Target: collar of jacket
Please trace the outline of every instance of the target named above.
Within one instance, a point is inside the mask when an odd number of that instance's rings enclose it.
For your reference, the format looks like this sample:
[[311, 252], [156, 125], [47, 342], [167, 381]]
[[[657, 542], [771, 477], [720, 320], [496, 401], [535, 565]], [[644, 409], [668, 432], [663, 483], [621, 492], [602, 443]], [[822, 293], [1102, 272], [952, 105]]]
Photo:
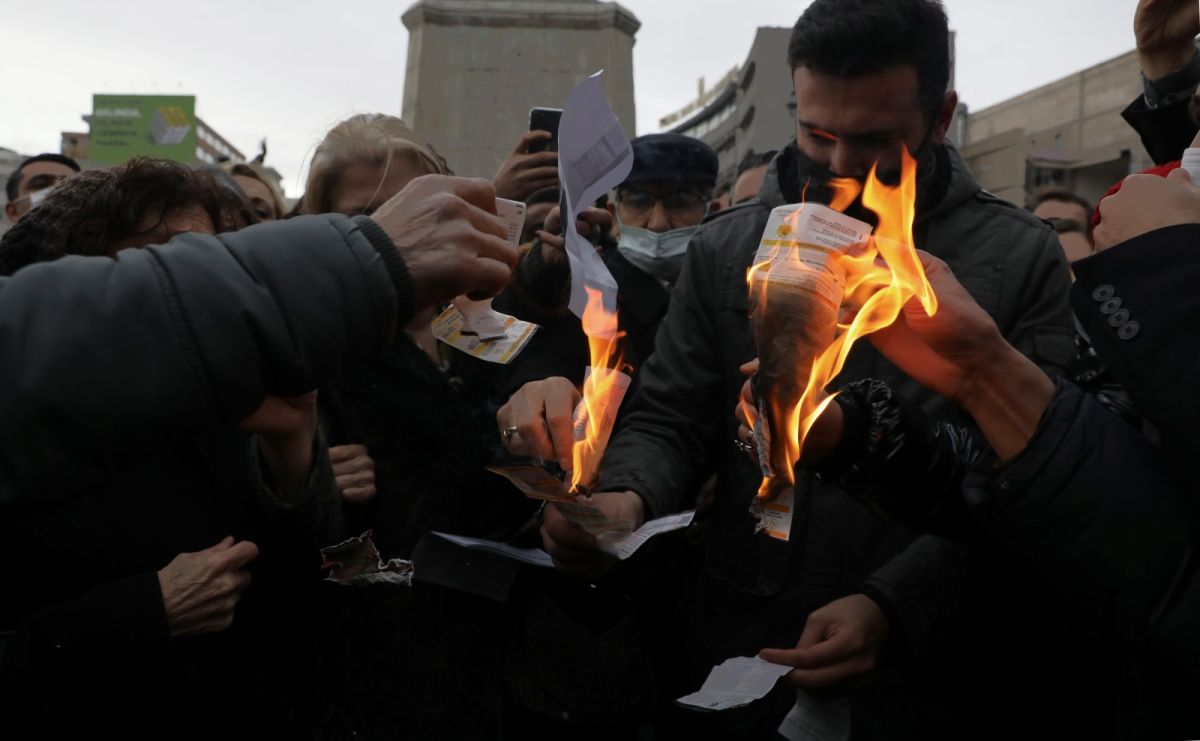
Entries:
[[[967, 167], [957, 149], [948, 142], [930, 148], [929, 156], [921, 163], [918, 175], [918, 198], [915, 223], [919, 224], [950, 211], [976, 196], [982, 189]], [[797, 202], [803, 185], [807, 180], [811, 163], [799, 153], [794, 140], [772, 160], [757, 198], [769, 208]]]

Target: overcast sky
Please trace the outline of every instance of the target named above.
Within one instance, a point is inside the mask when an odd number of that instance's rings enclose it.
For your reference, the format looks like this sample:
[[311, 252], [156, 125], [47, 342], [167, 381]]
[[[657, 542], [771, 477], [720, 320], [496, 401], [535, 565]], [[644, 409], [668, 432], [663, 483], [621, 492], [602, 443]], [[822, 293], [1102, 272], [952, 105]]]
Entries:
[[[0, 13], [0, 44], [6, 66], [0, 101], [0, 146], [26, 153], [58, 150], [61, 130], [87, 130], [80, 116], [90, 111], [93, 92], [196, 94], [198, 115], [250, 157], [262, 136], [269, 139], [269, 162], [283, 173], [288, 194], [295, 197], [310, 149], [331, 125], [353, 112], [376, 111], [400, 115], [408, 34], [398, 18], [411, 3], [407, 0], [207, 0], [179, 3], [126, 0], [118, 4], [75, 0], [10, 1]], [[971, 109], [978, 109], [1131, 50], [1134, 0], [946, 0], [952, 28], [957, 31], [957, 89]], [[698, 76], [713, 82], [744, 59], [758, 25], [791, 26], [807, 3], [776, 0], [621, 0], [643, 22], [635, 44], [635, 90], [639, 133], [654, 131], [660, 116], [684, 105], [695, 93]]]

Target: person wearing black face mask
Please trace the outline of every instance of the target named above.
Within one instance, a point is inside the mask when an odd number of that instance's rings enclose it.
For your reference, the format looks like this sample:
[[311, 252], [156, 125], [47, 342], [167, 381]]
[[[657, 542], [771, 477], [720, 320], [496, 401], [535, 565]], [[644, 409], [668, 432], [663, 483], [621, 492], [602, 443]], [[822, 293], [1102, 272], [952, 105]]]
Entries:
[[[692, 239], [652, 356], [641, 369], [639, 391], [609, 444], [593, 499], [618, 503], [632, 525], [689, 508], [699, 483], [716, 473], [715, 499], [694, 595], [684, 611], [690, 678], [682, 693], [697, 689], [713, 665], [774, 647], [770, 659], [794, 668], [765, 701], [723, 713], [676, 717], [677, 731], [693, 738], [771, 738], [796, 698], [790, 685], [824, 691], [825, 701], [845, 702], [856, 738], [987, 738], [1001, 722], [1033, 723], [1033, 718], [1064, 718], [1089, 697], [1087, 680], [1050, 691], [1046, 684], [1079, 670], [1062, 637], [1082, 629], [1050, 599], [1031, 610], [1027, 591], [1021, 602], [979, 605], [970, 598], [999, 588], [961, 546], [881, 521], [842, 491], [799, 470], [788, 541], [758, 531], [749, 510], [762, 476], [732, 443], [738, 425], [731, 414], [744, 381], [741, 366], [755, 357], [746, 278], [772, 207], [821, 197], [822, 186], [835, 174], [863, 180], [875, 166], [885, 179], [900, 169], [903, 147], [918, 160], [915, 245], [942, 258], [997, 323], [1007, 340], [1051, 375], [1062, 373], [1074, 354], [1066, 265], [1052, 230], [1032, 215], [982, 190], [946, 137], [957, 99], [948, 89], [949, 51], [947, 15], [937, 0], [815, 0], [796, 24], [789, 47], [796, 101], [797, 138], [773, 160], [757, 198], [713, 216]], [[887, 378], [891, 386], [936, 419], [960, 420], [955, 406], [906, 377], [866, 343], [858, 343], [832, 387], [860, 378]], [[543, 529], [564, 561], [593, 574], [608, 562], [584, 533], [548, 514]], [[990, 706], [991, 698], [1012, 691], [1021, 697], [1013, 707]], [[1045, 672], [1034, 681], [1012, 673], [1037, 663]]]

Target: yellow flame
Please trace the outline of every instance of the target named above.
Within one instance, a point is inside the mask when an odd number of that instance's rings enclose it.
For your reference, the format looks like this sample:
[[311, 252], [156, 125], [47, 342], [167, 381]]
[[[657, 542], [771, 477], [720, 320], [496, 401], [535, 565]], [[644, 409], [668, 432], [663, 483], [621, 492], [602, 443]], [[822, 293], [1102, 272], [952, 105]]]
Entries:
[[605, 308], [602, 292], [585, 286], [588, 297], [582, 319], [583, 329], [588, 338], [591, 371], [585, 379], [582, 392], [585, 415], [583, 439], [575, 442], [572, 449], [572, 490], [584, 490], [593, 483], [598, 471], [599, 464], [611, 435], [612, 425], [622, 393], [618, 385], [623, 381], [619, 372], [627, 368], [621, 349], [621, 339], [625, 334], [618, 329], [618, 314]]
[[[774, 400], [766, 399], [775, 419], [785, 419], [786, 429], [771, 434], [786, 434], [786, 465], [774, 465], [774, 479], [765, 478], [759, 490], [759, 497], [770, 498], [794, 482], [793, 467], [800, 457], [804, 442], [816, 421], [834, 397], [825, 393], [826, 386], [839, 374], [854, 343], [862, 337], [891, 325], [909, 300], [916, 297], [930, 316], [937, 311], [937, 300], [925, 276], [912, 236], [917, 188], [916, 163], [906, 151], [902, 155], [901, 179], [897, 186], [890, 186], [878, 180], [876, 168], [872, 169], [862, 190], [863, 205], [878, 216], [878, 225], [864, 248], [835, 254], [833, 258], [842, 269], [846, 279], [842, 299], [842, 307], [857, 309], [848, 324], [838, 321], [833, 341], [817, 353], [810, 367], [797, 367], [797, 381], [805, 387], [797, 403], [789, 410], [770, 407]], [[747, 274], [752, 297], [764, 305], [769, 289], [769, 272], [776, 263], [765, 261], [751, 267]], [[842, 212], [858, 195], [857, 182], [835, 181], [835, 197], [830, 207]], [[756, 281], [757, 274], [765, 270], [764, 274]], [[776, 247], [773, 258], [782, 247]]]

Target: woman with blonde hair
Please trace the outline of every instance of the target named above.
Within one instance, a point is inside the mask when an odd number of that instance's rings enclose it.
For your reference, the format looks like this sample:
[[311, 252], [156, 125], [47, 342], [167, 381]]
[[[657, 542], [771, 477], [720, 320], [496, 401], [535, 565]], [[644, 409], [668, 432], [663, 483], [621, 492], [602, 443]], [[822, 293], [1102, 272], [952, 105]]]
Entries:
[[452, 174], [445, 160], [427, 143], [423, 142], [403, 120], [384, 114], [355, 114], [333, 127], [326, 135], [314, 152], [300, 209], [303, 214], [314, 214], [334, 212], [350, 215], [368, 214], [418, 176], [428, 174]]
[[[485, 469], [500, 446], [490, 399], [496, 385], [496, 366], [440, 345], [431, 333], [432, 311], [415, 318], [386, 350], [369, 363], [347, 369], [342, 381], [319, 390], [320, 424], [330, 445], [335, 476], [360, 532], [369, 528], [383, 558], [411, 558], [418, 540], [432, 530], [504, 540], [532, 513], [529, 501]], [[487, 738], [499, 728], [502, 694], [497, 648], [502, 641], [500, 605], [418, 581], [410, 589], [387, 585], [346, 588], [322, 582], [319, 597], [318, 664], [311, 673], [305, 699], [298, 704], [309, 716], [297, 720], [316, 737], [391, 737], [402, 729], [411, 738]], [[398, 118], [381, 114], [358, 114], [334, 126], [314, 151], [300, 213], [369, 214], [421, 174], [451, 173], [444, 159]], [[423, 549], [421, 570], [436, 570]], [[470, 687], [471, 701], [463, 702], [462, 687]]]
[[256, 164], [239, 162], [223, 164], [221, 169], [228, 174], [244, 193], [257, 214], [260, 222], [268, 222], [283, 219], [287, 211], [286, 203], [278, 187]]

